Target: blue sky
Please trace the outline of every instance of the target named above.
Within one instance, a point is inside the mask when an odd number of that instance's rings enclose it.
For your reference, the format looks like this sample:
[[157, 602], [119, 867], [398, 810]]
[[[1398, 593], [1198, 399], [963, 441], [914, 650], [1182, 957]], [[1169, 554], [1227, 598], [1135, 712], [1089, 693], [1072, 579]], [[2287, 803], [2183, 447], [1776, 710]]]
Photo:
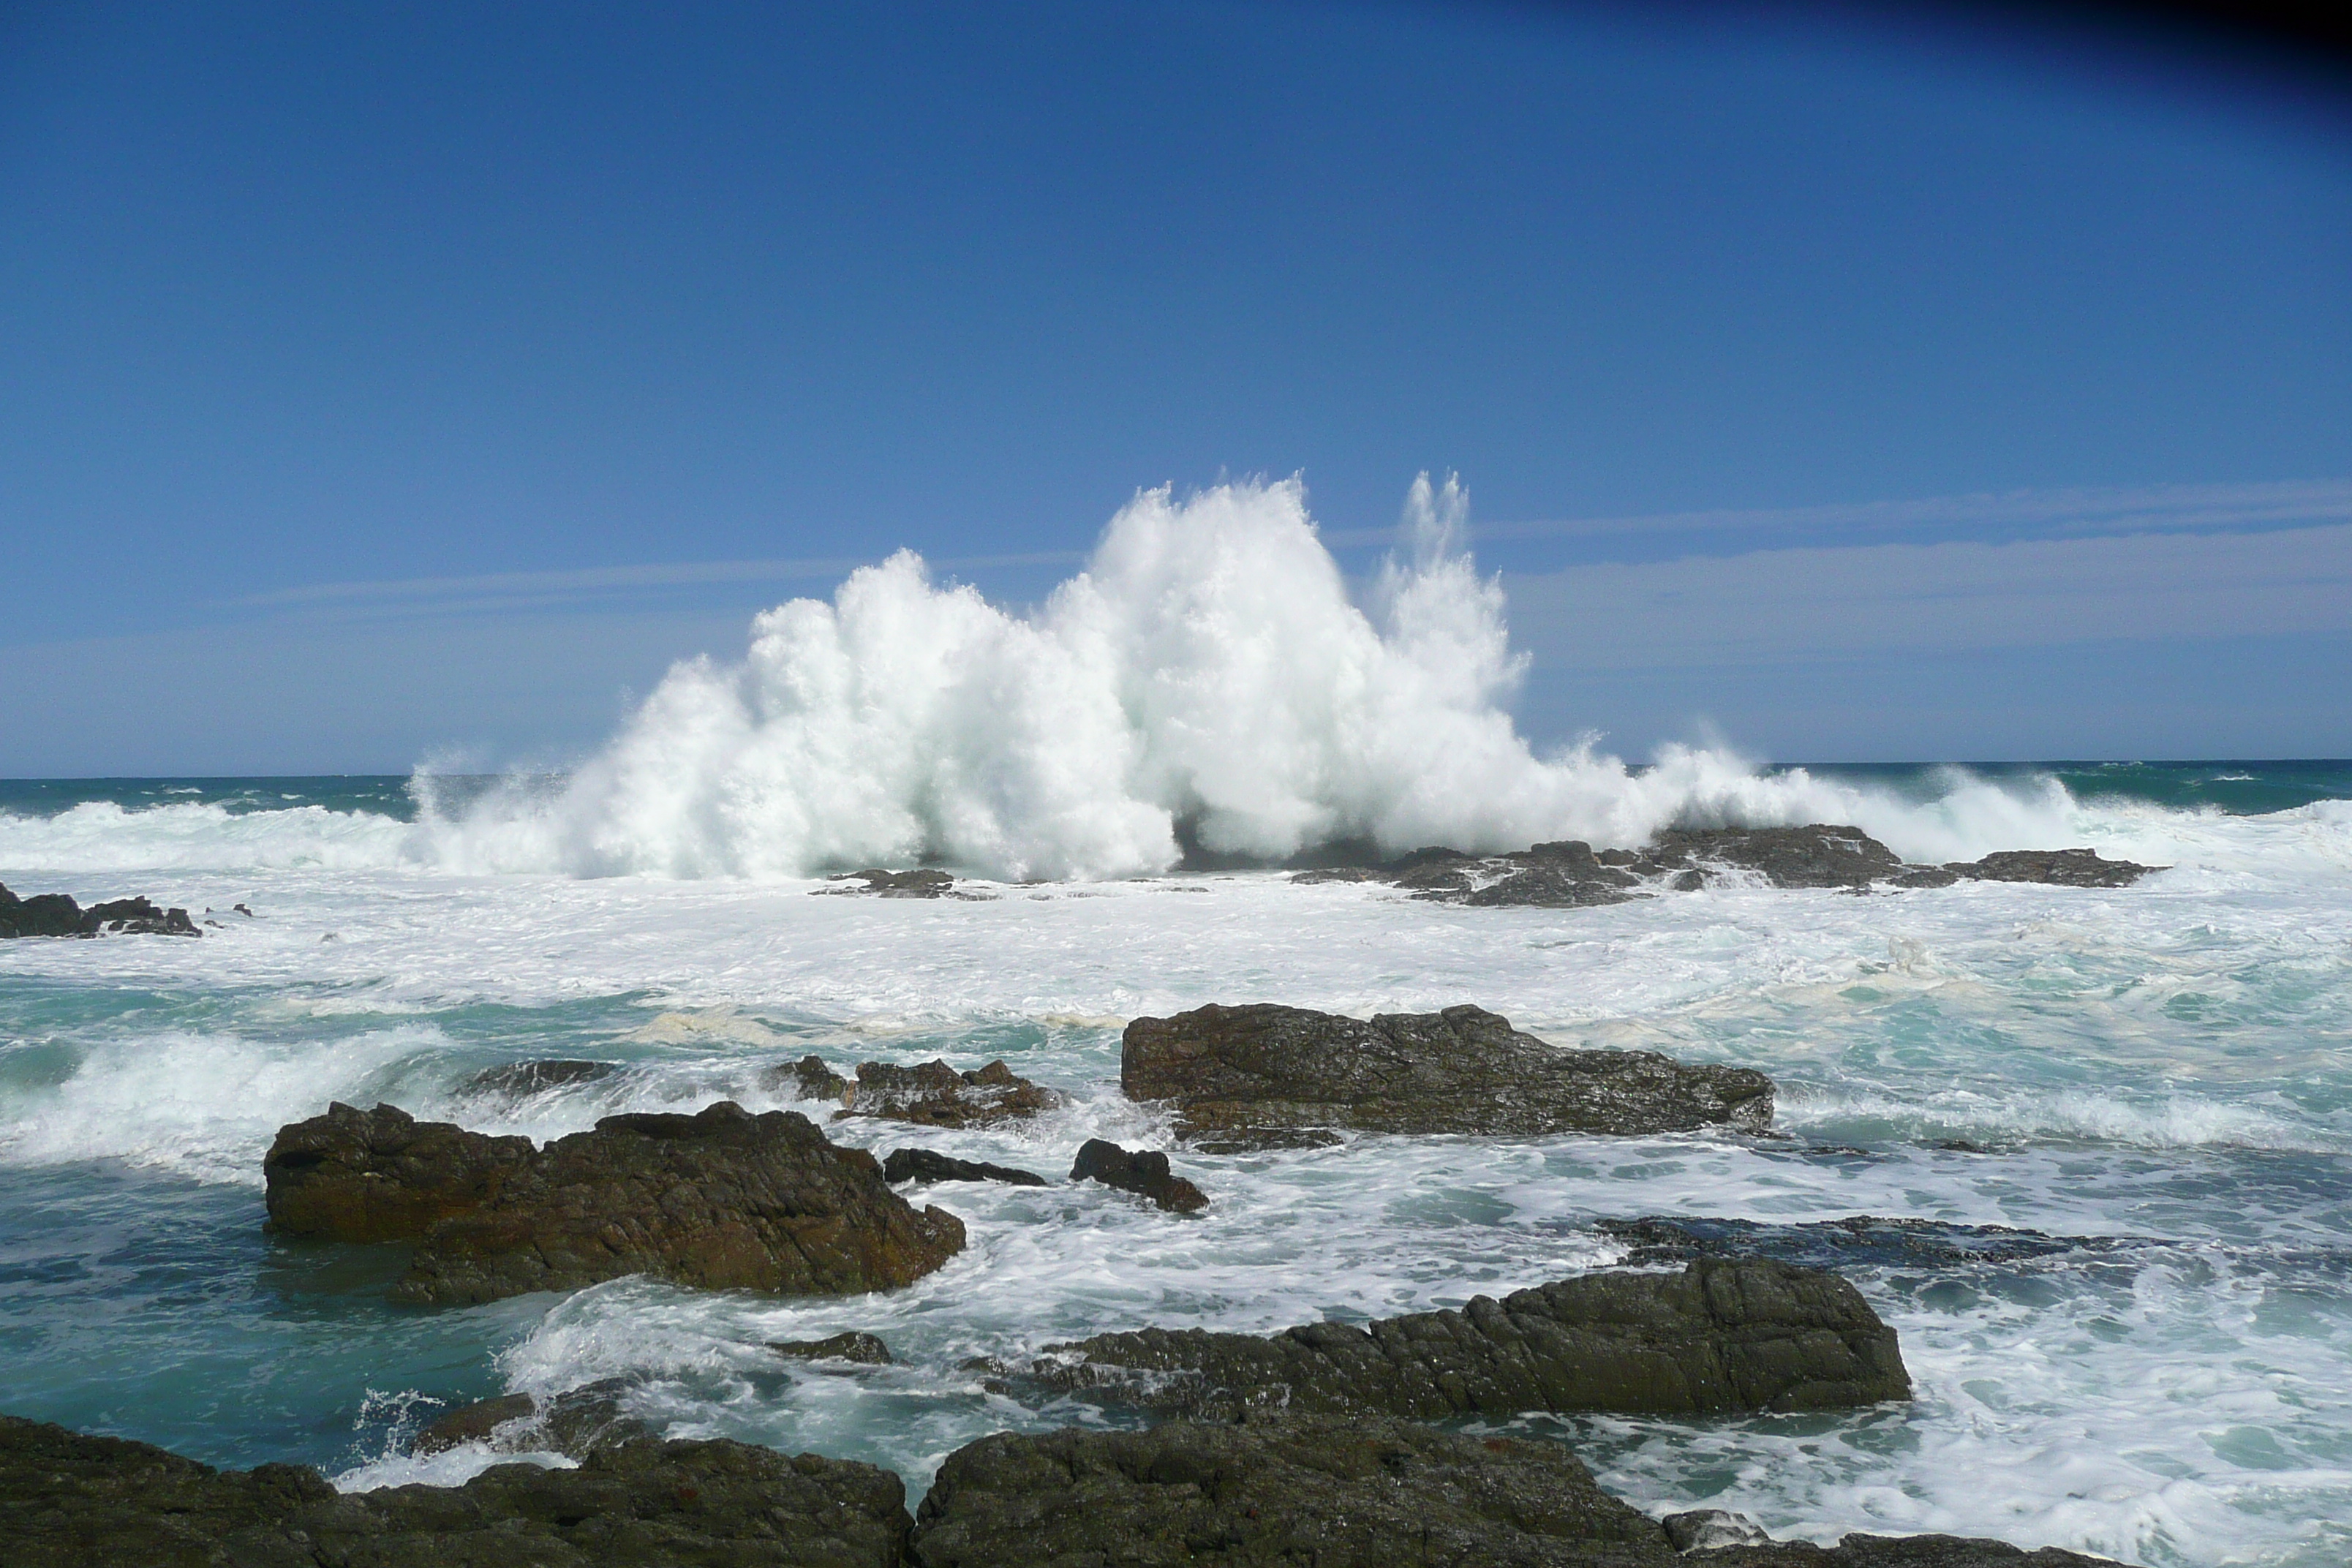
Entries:
[[1345, 565], [1368, 570], [1416, 471], [1459, 471], [1533, 667], [1520, 719], [1546, 740], [1597, 728], [1628, 755], [1708, 731], [1777, 759], [2352, 754], [2352, 110], [2319, 79], [2128, 35], [1999, 27], [1974, 13], [1206, 4], [1167, 5], [583, 7], [16, 6], [0, 9], [0, 774], [395, 770], [451, 749], [488, 763], [577, 755], [677, 656], [739, 651], [751, 614], [906, 544], [1008, 602], [1042, 595], [1137, 487], [1298, 472]]

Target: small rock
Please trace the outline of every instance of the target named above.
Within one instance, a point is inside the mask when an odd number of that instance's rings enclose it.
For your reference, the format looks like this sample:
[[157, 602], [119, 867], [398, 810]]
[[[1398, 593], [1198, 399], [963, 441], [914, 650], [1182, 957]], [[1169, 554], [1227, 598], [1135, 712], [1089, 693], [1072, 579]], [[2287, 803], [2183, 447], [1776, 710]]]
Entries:
[[838, 1361], [867, 1365], [892, 1365], [893, 1358], [885, 1342], [870, 1333], [853, 1331], [814, 1341], [768, 1342], [767, 1348], [782, 1356], [810, 1361]]
[[2112, 888], [2130, 885], [2145, 876], [2168, 868], [2145, 866], [2131, 862], [2105, 860], [2091, 848], [2081, 847], [2045, 851], [2023, 850], [1996, 852], [1971, 863], [1949, 863], [1942, 868], [1957, 877], [1992, 881], [2040, 883], [2083, 888]]
[[940, 1059], [911, 1067], [873, 1062], [859, 1064], [856, 1085], [846, 1087], [845, 1106], [836, 1116], [871, 1117], [948, 1129], [992, 1126], [1024, 1119], [1064, 1104], [1064, 1096], [1014, 1074], [1001, 1058], [977, 1069], [960, 1072]]
[[1771, 1544], [1771, 1537], [1748, 1517], [1716, 1508], [1685, 1511], [1666, 1516], [1662, 1521], [1670, 1544], [1679, 1552], [1705, 1552], [1725, 1547]]
[[1215, 1155], [1230, 1155], [1279, 1151], [1307, 1150], [1338, 1146], [1347, 1142], [1343, 1135], [1328, 1129], [1240, 1127], [1222, 1129], [1189, 1139], [1189, 1146], [1199, 1152]]
[[460, 1086], [460, 1092], [521, 1098], [556, 1088], [600, 1080], [619, 1070], [614, 1063], [572, 1059], [524, 1060], [488, 1068], [474, 1075]]
[[1193, 1183], [1173, 1174], [1166, 1153], [1155, 1151], [1129, 1152], [1114, 1143], [1100, 1139], [1088, 1141], [1080, 1150], [1071, 1171], [1071, 1181], [1094, 1180], [1115, 1188], [1145, 1196], [1163, 1209], [1180, 1213], [1193, 1213], [1207, 1206], [1209, 1200]]
[[412, 1453], [426, 1457], [469, 1442], [491, 1442], [499, 1426], [533, 1417], [537, 1413], [536, 1400], [527, 1393], [516, 1393], [459, 1406], [420, 1429], [411, 1446]]
[[894, 1185], [909, 1181], [928, 1183], [945, 1182], [995, 1182], [1025, 1186], [1047, 1186], [1044, 1176], [1021, 1169], [958, 1159], [924, 1148], [908, 1147], [895, 1150], [884, 1161], [884, 1179]]

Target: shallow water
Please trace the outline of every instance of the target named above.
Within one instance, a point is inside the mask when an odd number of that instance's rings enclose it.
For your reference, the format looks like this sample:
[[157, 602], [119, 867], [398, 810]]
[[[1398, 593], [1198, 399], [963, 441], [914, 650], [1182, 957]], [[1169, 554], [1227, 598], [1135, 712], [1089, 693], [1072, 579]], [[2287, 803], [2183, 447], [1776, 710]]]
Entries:
[[[2340, 1564], [2351, 1545], [2352, 1404], [2352, 805], [2325, 798], [2260, 816], [2190, 810], [2132, 795], [2065, 796], [2073, 840], [2177, 868], [2116, 891], [1981, 885], [1878, 895], [1727, 889], [1594, 910], [1469, 910], [1263, 872], [990, 888], [987, 902], [811, 897], [823, 881], [454, 875], [412, 849], [422, 826], [347, 795], [231, 806], [212, 784], [184, 802], [115, 793], [16, 805], [0, 820], [0, 879], [23, 891], [138, 892], [214, 913], [204, 941], [129, 938], [0, 944], [0, 1409], [149, 1439], [219, 1464], [302, 1459], [358, 1486], [469, 1474], [480, 1450], [408, 1460], [399, 1439], [448, 1402], [634, 1374], [633, 1408], [677, 1435], [722, 1434], [893, 1465], [918, 1492], [945, 1453], [988, 1430], [1123, 1418], [1083, 1403], [1031, 1410], [985, 1391], [963, 1362], [1145, 1323], [1254, 1330], [1457, 1303], [1625, 1257], [1596, 1221], [1645, 1215], [1737, 1218], [1779, 1227], [1861, 1214], [2024, 1227], [2068, 1240], [1970, 1258], [1828, 1246], [1817, 1233], [1768, 1227], [1757, 1243], [1843, 1268], [1898, 1330], [1919, 1394], [1907, 1407], [1725, 1422], [1524, 1419], [1575, 1443], [1612, 1487], [1654, 1511], [1708, 1502], [1747, 1510], [1781, 1534], [1942, 1529], [2107, 1552], [2150, 1564]], [[443, 1312], [385, 1304], [397, 1251], [298, 1245], [263, 1237], [258, 1159], [276, 1128], [339, 1099], [549, 1138], [622, 1109], [789, 1105], [754, 1089], [761, 1068], [815, 1051], [830, 1062], [996, 1059], [1076, 1098], [1019, 1131], [940, 1134], [846, 1121], [829, 1131], [879, 1152], [909, 1142], [1060, 1175], [1085, 1137], [1161, 1144], [1166, 1130], [1116, 1094], [1118, 1030], [1129, 1016], [1255, 998], [1363, 1014], [1477, 1002], [1559, 1043], [1636, 1047], [1764, 1068], [1783, 1085], [1778, 1139], [1358, 1139], [1334, 1149], [1177, 1161], [1214, 1202], [1187, 1220], [1095, 1186], [931, 1188], [970, 1227], [968, 1252], [906, 1291], [824, 1301], [682, 1291], [640, 1280]], [[515, 1103], [462, 1090], [481, 1067], [539, 1057], [595, 1057], [623, 1072]], [[849, 1376], [778, 1361], [765, 1341], [874, 1331], [900, 1364]]]

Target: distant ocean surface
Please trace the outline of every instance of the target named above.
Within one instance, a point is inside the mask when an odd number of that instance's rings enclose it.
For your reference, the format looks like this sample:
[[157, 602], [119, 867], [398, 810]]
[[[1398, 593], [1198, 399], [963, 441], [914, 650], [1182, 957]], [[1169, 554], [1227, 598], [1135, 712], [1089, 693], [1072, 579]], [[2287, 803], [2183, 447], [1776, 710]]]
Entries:
[[[564, 861], [486, 866], [485, 836], [568, 807], [568, 782], [335, 777], [0, 782], [0, 879], [21, 893], [147, 894], [210, 920], [204, 937], [0, 942], [0, 1410], [150, 1440], [218, 1464], [300, 1459], [353, 1486], [461, 1478], [489, 1460], [476, 1447], [410, 1459], [404, 1436], [448, 1403], [632, 1375], [634, 1409], [676, 1436], [720, 1434], [895, 1466], [919, 1490], [945, 1453], [988, 1430], [1112, 1418], [1091, 1407], [1024, 1408], [982, 1388], [965, 1361], [1148, 1323], [1255, 1331], [1460, 1302], [1622, 1258], [1596, 1221], [1657, 1215], [1787, 1226], [1859, 1215], [2020, 1227], [2061, 1240], [1958, 1259], [1866, 1248], [1829, 1254], [1898, 1330], [1919, 1394], [1907, 1408], [1716, 1422], [1528, 1418], [1518, 1426], [1571, 1441], [1612, 1487], [1648, 1509], [1728, 1506], [1784, 1534], [1940, 1530], [2096, 1551], [2168, 1568], [2231, 1563], [2336, 1568], [2352, 1553], [2352, 763], [2315, 762], [1818, 768], [1756, 782], [1805, 805], [1850, 801], [1906, 853], [2078, 843], [2171, 869], [2122, 890], [1986, 884], [1874, 895], [1725, 888], [1595, 910], [1486, 910], [1416, 902], [1384, 886], [1292, 884], [1276, 869], [980, 884], [989, 902], [812, 898], [816, 874], [603, 875]], [[1641, 1047], [1769, 1071], [1790, 1140], [1359, 1138], [1338, 1149], [1177, 1161], [1214, 1203], [1181, 1222], [1104, 1188], [962, 1186], [932, 1194], [971, 1227], [970, 1250], [908, 1290], [837, 1300], [703, 1294], [636, 1280], [457, 1310], [396, 1310], [382, 1299], [398, 1257], [263, 1236], [259, 1159], [276, 1128], [341, 1100], [547, 1139], [620, 1110], [790, 1105], [754, 1087], [763, 1067], [798, 1058], [1008, 1063], [1075, 1101], [1019, 1131], [948, 1133], [845, 1121], [832, 1134], [881, 1151], [909, 1142], [1059, 1175], [1086, 1137], [1166, 1147], [1167, 1130], [1116, 1092], [1119, 1029], [1129, 1017], [1250, 999], [1364, 1014], [1477, 1002], [1560, 1044]], [[901, 1364], [854, 1379], [781, 1363], [763, 1342], [856, 1329], [880, 1333]], [[513, 1102], [463, 1087], [483, 1067], [550, 1056], [616, 1061], [621, 1074]]]

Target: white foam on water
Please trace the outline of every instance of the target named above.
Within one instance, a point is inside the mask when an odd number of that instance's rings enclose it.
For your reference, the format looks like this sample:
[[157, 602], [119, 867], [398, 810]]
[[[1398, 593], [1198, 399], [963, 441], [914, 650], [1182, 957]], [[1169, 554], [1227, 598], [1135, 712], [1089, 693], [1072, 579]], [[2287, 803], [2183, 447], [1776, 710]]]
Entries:
[[19, 881], [16, 890], [25, 895], [54, 889], [22, 885], [27, 873], [76, 876], [137, 870], [231, 870], [253, 868], [372, 869], [402, 864], [414, 857], [419, 845], [413, 826], [385, 816], [362, 811], [335, 811], [313, 805], [256, 811], [232, 811], [215, 803], [171, 803], [130, 810], [111, 801], [84, 802], [48, 817], [0, 811], [0, 867]]

